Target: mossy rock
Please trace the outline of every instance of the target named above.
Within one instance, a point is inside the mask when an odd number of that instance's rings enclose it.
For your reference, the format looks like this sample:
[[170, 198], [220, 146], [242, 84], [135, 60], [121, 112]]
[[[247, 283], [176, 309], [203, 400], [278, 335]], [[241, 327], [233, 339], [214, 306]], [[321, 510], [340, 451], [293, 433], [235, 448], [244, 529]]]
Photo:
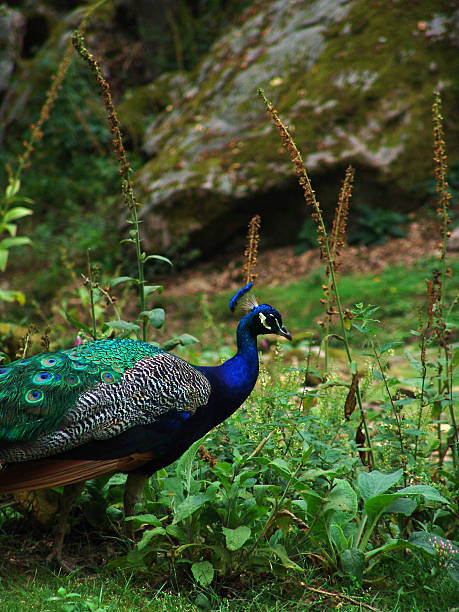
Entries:
[[280, 138], [256, 93], [258, 87], [263, 87], [294, 134], [325, 212], [334, 207], [346, 164], [352, 163], [357, 169], [354, 203], [408, 210], [423, 205], [427, 195], [426, 181], [432, 177], [431, 107], [433, 90], [442, 89], [450, 163], [459, 158], [455, 111], [459, 101], [456, 15], [451, 3], [422, 1], [412, 4], [384, 0], [343, 2], [336, 0], [295, 1], [279, 0], [272, 2], [254, 2], [239, 24], [219, 39], [188, 80], [186, 88], [153, 121], [145, 134], [144, 149], [151, 158], [138, 173], [143, 218], [147, 219], [151, 244], [166, 251], [176, 244], [212, 253], [238, 237], [253, 213], [261, 212], [266, 240], [274, 244], [293, 242], [307, 213], [289, 159], [282, 149]]

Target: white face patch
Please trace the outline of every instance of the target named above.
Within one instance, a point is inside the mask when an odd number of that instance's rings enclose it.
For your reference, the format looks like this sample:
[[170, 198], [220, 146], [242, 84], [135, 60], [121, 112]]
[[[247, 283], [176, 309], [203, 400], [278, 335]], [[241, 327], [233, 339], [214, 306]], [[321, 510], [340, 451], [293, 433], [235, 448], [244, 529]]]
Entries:
[[263, 326], [267, 329], [271, 331], [271, 327], [266, 323], [266, 317], [261, 311], [259, 314], [260, 321]]

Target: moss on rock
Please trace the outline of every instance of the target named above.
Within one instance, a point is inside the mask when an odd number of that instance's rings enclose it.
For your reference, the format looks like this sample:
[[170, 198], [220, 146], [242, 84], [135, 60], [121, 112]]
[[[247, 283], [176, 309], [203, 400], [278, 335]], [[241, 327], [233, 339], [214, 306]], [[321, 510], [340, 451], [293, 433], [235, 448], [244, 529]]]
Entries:
[[[145, 132], [144, 149], [154, 158], [139, 171], [145, 206], [142, 214], [154, 221], [161, 218], [161, 229], [155, 239], [164, 247], [178, 238], [192, 245], [198, 235], [203, 249], [213, 249], [214, 240], [205, 241], [205, 228], [245, 207], [248, 218], [256, 204], [261, 214], [269, 215], [279, 206], [276, 192], [295, 190], [292, 168], [281, 148], [279, 136], [266, 117], [256, 94], [257, 87], [263, 87], [291, 128], [320, 195], [320, 186], [336, 178], [348, 162], [360, 168], [356, 181], [371, 181], [360, 190], [367, 204], [405, 209], [421, 204], [424, 194], [418, 190], [416, 202], [411, 190], [432, 175], [431, 148], [431, 106], [433, 89], [442, 89], [446, 116], [451, 125], [459, 99], [456, 15], [450, 3], [421, 0], [415, 4], [382, 0], [341, 2], [337, 0], [294, 1], [278, 0], [270, 2], [254, 2], [242, 22], [217, 41], [176, 97]], [[300, 191], [285, 211], [285, 221], [294, 231], [303, 212]], [[240, 228], [231, 223], [220, 225], [221, 241], [229, 240]], [[448, 127], [450, 161], [457, 159], [457, 138]], [[325, 209], [333, 206], [335, 195], [321, 201]], [[371, 201], [386, 196], [392, 201]]]

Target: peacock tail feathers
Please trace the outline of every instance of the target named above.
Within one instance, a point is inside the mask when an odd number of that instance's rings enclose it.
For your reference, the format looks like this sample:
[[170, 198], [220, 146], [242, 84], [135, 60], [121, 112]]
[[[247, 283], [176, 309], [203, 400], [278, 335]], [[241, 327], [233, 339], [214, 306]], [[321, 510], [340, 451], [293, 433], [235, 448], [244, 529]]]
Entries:
[[43, 434], [54, 431], [67, 413], [76, 406], [78, 400], [84, 393], [100, 384], [109, 385], [119, 383], [125, 370], [134, 366], [139, 360], [162, 352], [162, 350], [149, 344], [127, 339], [113, 339], [84, 344], [68, 350], [41, 354], [13, 362], [0, 368], [0, 442], [18, 442], [35, 438]]

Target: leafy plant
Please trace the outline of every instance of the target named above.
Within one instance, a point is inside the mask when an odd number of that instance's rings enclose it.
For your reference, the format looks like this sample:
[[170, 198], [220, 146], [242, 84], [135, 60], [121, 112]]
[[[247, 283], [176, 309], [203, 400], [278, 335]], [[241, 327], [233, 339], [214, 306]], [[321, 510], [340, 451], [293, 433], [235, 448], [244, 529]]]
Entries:
[[62, 612], [106, 612], [109, 607], [101, 605], [101, 601], [95, 597], [90, 597], [83, 599], [81, 594], [77, 592], [70, 592], [64, 587], [60, 587], [55, 595], [47, 599], [47, 602], [57, 604]]
[[365, 245], [374, 244], [384, 244], [388, 237], [401, 238], [406, 235], [402, 227], [408, 223], [408, 215], [388, 208], [382, 208], [365, 205], [357, 205], [358, 215], [356, 221], [356, 225], [349, 234], [348, 240], [350, 244], [360, 243]]

